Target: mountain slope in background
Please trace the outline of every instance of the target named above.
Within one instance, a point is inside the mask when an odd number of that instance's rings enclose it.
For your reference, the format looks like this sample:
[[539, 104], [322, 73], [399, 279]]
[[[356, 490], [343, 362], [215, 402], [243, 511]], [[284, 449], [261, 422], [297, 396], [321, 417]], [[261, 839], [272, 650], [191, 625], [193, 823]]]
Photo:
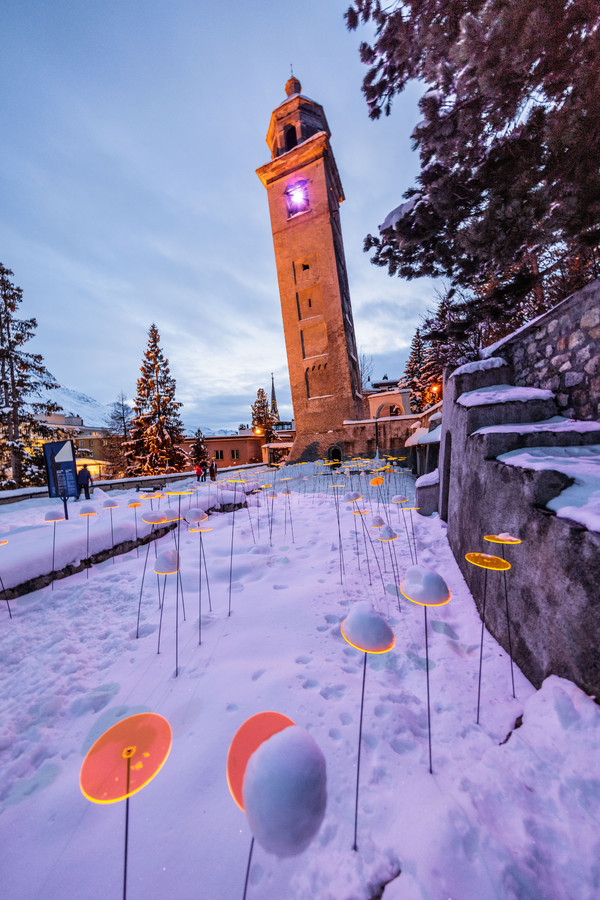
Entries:
[[[91, 427], [102, 428], [106, 426], [106, 420], [111, 411], [112, 404], [103, 404], [87, 395], [63, 386], [49, 392], [49, 397], [60, 406], [63, 413], [68, 416], [80, 416], [85, 426]], [[192, 436], [199, 426], [205, 436], [225, 436], [235, 434], [235, 430], [220, 429], [216, 430], [200, 425], [191, 425], [185, 422], [185, 416], [183, 416], [186, 435]]]

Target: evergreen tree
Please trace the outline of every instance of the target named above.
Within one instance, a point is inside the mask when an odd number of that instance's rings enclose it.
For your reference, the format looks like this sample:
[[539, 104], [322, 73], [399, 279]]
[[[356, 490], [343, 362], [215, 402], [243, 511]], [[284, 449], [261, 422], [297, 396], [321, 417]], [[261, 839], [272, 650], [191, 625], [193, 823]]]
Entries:
[[108, 433], [127, 440], [133, 415], [132, 409], [127, 403], [127, 396], [121, 391], [118, 396], [116, 401], [111, 405], [111, 410], [105, 421]]
[[423, 377], [423, 369], [425, 361], [425, 343], [418, 327], [411, 343], [410, 353], [402, 376], [398, 383], [399, 388], [410, 390], [411, 411], [419, 413], [423, 411], [425, 403], [426, 386]]
[[505, 332], [561, 299], [557, 294], [562, 283], [563, 296], [598, 275], [600, 231], [600, 66], [600, 17], [598, 5], [585, 0], [434, 0], [426, 3], [355, 0], [346, 14], [348, 28], [355, 29], [361, 21], [375, 25], [374, 41], [360, 45], [361, 58], [370, 68], [362, 84], [372, 119], [390, 113], [392, 100], [412, 79], [427, 86], [419, 103], [422, 119], [411, 136], [420, 153], [421, 169], [416, 185], [405, 192], [405, 202], [388, 216], [377, 236], [367, 235], [364, 249], [374, 249], [373, 262], [402, 277], [444, 276], [466, 291], [458, 317], [466, 340], [481, 321], [498, 324]]
[[40, 443], [54, 434], [51, 430], [36, 418], [59, 410], [60, 406], [47, 398], [47, 390], [58, 387], [55, 380], [47, 370], [40, 354], [26, 352], [23, 348], [34, 335], [37, 324], [35, 318], [19, 319], [16, 314], [22, 300], [22, 290], [12, 282], [13, 272], [0, 264], [0, 472], [1, 486], [7, 488], [45, 483], [45, 472]]
[[195, 432], [194, 441], [191, 448], [190, 456], [192, 461], [195, 465], [209, 464], [209, 454], [202, 431], [199, 427]]
[[181, 406], [175, 399], [176, 382], [170, 373], [168, 361], [163, 355], [160, 345], [160, 337], [156, 325], [152, 324], [149, 330], [148, 345], [142, 361], [128, 440], [124, 443], [127, 466], [126, 474], [152, 475], [168, 471], [181, 471], [186, 468], [188, 460], [180, 445], [184, 438], [183, 426], [178, 411]]
[[252, 405], [252, 427], [255, 432], [261, 434], [264, 438], [264, 443], [270, 443], [273, 436], [273, 425], [267, 395], [263, 388], [257, 390], [257, 399]]
[[133, 413], [131, 408], [127, 403], [127, 396], [121, 391], [116, 400], [111, 406], [111, 410], [106, 420], [105, 435], [103, 441], [105, 455], [110, 465], [112, 476], [118, 476], [123, 472], [126, 464], [125, 451], [125, 442], [128, 440]]

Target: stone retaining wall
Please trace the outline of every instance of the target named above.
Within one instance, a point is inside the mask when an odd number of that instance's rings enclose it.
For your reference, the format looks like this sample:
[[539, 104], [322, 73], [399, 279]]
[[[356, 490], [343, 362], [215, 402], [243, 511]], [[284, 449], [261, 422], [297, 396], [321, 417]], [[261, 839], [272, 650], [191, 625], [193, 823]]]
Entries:
[[570, 417], [591, 420], [600, 419], [600, 278], [569, 297], [542, 316], [491, 348], [490, 355], [501, 356], [513, 365], [516, 384], [547, 389], [555, 392], [560, 414]]

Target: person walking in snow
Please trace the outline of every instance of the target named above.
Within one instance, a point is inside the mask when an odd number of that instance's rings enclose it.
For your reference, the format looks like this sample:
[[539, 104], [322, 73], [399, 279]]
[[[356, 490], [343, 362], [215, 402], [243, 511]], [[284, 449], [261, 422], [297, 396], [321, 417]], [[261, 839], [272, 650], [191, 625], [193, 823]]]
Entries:
[[203, 465], [202, 467], [199, 463], [195, 463], [195, 471], [197, 479], [197, 482], [200, 482], [202, 476], [202, 480], [204, 480], [203, 473]]
[[216, 464], [214, 458], [211, 462], [210, 467], [210, 477], [211, 481], [215, 481], [216, 479], [216, 473], [217, 469]]
[[85, 499], [90, 500], [90, 485], [93, 481], [86, 463], [79, 471], [77, 474], [77, 483], [78, 493], [77, 497], [78, 501], [82, 488], [85, 493]]

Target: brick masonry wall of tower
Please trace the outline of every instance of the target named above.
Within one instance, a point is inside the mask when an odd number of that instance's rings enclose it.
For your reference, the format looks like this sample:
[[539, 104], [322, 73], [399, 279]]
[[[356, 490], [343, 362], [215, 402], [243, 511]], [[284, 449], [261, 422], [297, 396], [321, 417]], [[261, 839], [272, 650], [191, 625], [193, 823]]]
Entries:
[[[256, 171], [267, 189], [296, 428], [298, 448], [316, 445], [318, 453], [326, 452], [329, 446], [343, 439], [343, 420], [363, 418], [364, 412], [352, 316], [339, 217], [339, 204], [343, 198], [340, 180], [329, 143], [328, 131], [322, 130], [282, 154], [275, 125], [282, 117], [275, 111], [269, 131], [274, 150], [272, 161]], [[308, 199], [307, 208], [298, 212], [290, 211], [288, 191], [297, 183], [302, 184]]]

